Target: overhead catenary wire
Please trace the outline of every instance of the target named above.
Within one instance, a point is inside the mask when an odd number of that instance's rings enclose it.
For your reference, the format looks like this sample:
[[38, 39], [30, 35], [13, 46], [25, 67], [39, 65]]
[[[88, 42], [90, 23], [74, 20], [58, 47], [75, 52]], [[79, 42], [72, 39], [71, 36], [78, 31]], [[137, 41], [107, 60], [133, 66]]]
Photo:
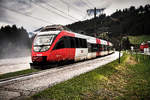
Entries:
[[87, 13], [84, 18], [83, 19], [83, 20], [87, 18]]
[[[82, 10], [75, 8], [77, 7], [71, 6], [70, 7], [79, 11], [82, 13], [84, 11], [80, 11]], [[68, 2], [67, 2], [63, 0], [59, 0], [64, 4], [69, 5]], [[84, 16], [80, 14], [83, 18]]]
[[89, 3], [84, 2], [86, 1], [80, 0], [82, 2], [88, 7], [86, 8], [92, 8], [87, 4]]
[[40, 18], [38, 17], [33, 16], [26, 14], [20, 12], [10, 8], [8, 8], [2, 5], [0, 5], [0, 7], [8, 10], [19, 14], [22, 15], [27, 16], [25, 17], [29, 17], [36, 20], [47, 23], [48, 24], [55, 24], [53, 23], [48, 21]]
[[95, 7], [95, 5], [93, 5], [89, 0], [85, 0], [91, 5], [93, 6], [91, 7]]
[[[83, 3], [86, 4], [87, 8], [90, 9], [88, 8], [93, 8], [94, 7], [95, 9], [95, 6], [87, 0], [86, 1], [86, 2], [83, 0], [79, 0]], [[84, 18], [83, 19], [83, 20], [87, 18], [87, 13]]]
[[72, 16], [61, 10], [60, 10], [57, 8], [53, 6], [48, 3], [45, 3], [46, 5], [62, 13], [63, 13], [72, 18], [79, 21], [80, 20]]
[[[47, 20], [45, 20], [41, 18], [27, 14], [25, 14], [19, 11], [9, 8], [5, 6], [0, 6], [1, 7], [13, 12], [20, 14], [24, 16], [29, 17], [36, 20], [46, 23], [51, 24], [55, 24]], [[51, 7], [58, 11], [59, 11], [66, 14], [66, 13], [58, 9], [56, 9], [56, 7], [50, 5], [50, 4], [46, 4], [50, 6], [48, 7]], [[68, 18], [58, 13], [54, 12], [56, 14], [60, 16], [62, 16], [67, 19], [68, 19]], [[51, 11], [51, 10], [43, 6], [42, 7], [44, 9], [46, 9]], [[40, 5], [35, 4], [38, 6]], [[70, 19], [70, 20], [74, 21], [71, 19]], [[74, 16], [69, 16], [72, 17]], [[41, 7], [41, 5], [39, 6]], [[32, 0], [32, 2], [33, 2], [33, 1]], [[67, 2], [66, 1], [66, 3], [67, 3]], [[85, 18], [85, 17], [84, 16], [84, 18]], [[74, 19], [75, 19], [75, 18], [74, 17]], [[76, 20], [77, 20], [77, 19], [76, 18]]]
[[50, 12], [51, 13], [53, 13], [62, 17], [68, 20], [68, 19], [72, 21], [76, 21], [72, 19], [60, 14], [55, 12], [56, 11], [49, 10], [51, 9], [44, 7], [46, 6], [39, 5], [35, 3], [31, 2], [37, 6], [42, 8]]

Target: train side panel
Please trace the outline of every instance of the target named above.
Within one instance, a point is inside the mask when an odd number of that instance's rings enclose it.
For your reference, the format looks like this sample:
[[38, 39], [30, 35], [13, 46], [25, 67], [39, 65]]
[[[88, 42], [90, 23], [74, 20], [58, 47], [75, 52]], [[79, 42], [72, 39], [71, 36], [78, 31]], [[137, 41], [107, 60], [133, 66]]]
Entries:
[[100, 52], [101, 48], [100, 46], [101, 42], [100, 39], [96, 39], [96, 43], [98, 46], [98, 51], [96, 52], [96, 56], [100, 56], [101, 54], [101, 50]]
[[75, 55], [75, 61], [78, 61], [87, 59], [88, 51], [88, 49], [86, 48], [76, 48]]
[[55, 40], [54, 44], [53, 42], [53, 47], [51, 49], [50, 56], [49, 54], [48, 59], [49, 63], [51, 61], [56, 62], [68, 60], [74, 60], [75, 58], [75, 52], [76, 52], [75, 48], [71, 48], [67, 47], [70, 45], [67, 43], [71, 42], [67, 39], [68, 35], [70, 37], [74, 37], [74, 34], [68, 33], [64, 31], [60, 33]]

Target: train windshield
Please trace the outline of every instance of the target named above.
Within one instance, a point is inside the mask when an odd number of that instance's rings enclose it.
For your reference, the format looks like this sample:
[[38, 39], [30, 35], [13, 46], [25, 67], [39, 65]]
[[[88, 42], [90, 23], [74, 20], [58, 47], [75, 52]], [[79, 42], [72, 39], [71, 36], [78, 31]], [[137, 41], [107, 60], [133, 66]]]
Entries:
[[34, 42], [34, 46], [42, 46], [40, 45], [44, 46], [42, 45], [49, 46], [50, 46], [55, 36], [56, 35], [40, 35], [36, 37]]
[[49, 50], [50, 47], [55, 36], [56, 35], [40, 35], [36, 37], [34, 41], [34, 42], [33, 46], [34, 44], [34, 48], [33, 48], [35, 52], [43, 52]]

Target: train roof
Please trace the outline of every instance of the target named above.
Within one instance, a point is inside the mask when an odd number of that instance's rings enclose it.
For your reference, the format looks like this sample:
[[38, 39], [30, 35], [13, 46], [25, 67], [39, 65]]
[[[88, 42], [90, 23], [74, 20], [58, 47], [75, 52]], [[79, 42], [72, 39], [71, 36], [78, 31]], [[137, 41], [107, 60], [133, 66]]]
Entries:
[[[92, 43], [96, 43], [96, 39], [99, 39], [101, 42], [101, 44], [108, 45], [108, 44], [106, 40], [104, 40], [97, 38], [85, 35], [73, 32], [75, 35], [75, 37], [87, 39], [87, 42]], [[112, 43], [109, 42], [109, 43], [112, 47]]]
[[[75, 34], [75, 37], [80, 38], [82, 38], [87, 40], [87, 42], [92, 43], [96, 43], [96, 39], [100, 40], [101, 42], [101, 44], [108, 45], [108, 41], [100, 39], [93, 37], [81, 34], [69, 31], [63, 30], [64, 31], [70, 33]], [[55, 31], [48, 31], [40, 32], [36, 35], [45, 35], [56, 34], [57, 35], [61, 32], [63, 31], [57, 31], [59, 30]], [[109, 42], [109, 45], [112, 46], [112, 43]]]
[[45, 35], [56, 34], [56, 35], [60, 33], [62, 31], [47, 31], [43, 32], [40, 32], [36, 35]]

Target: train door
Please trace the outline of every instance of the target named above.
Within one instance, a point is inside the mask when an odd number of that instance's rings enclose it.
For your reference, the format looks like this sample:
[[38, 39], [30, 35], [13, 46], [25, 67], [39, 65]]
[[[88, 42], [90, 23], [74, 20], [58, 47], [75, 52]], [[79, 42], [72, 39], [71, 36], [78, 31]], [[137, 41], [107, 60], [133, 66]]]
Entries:
[[75, 55], [76, 45], [75, 37], [67, 37], [69, 38], [69, 42], [68, 42], [70, 46], [69, 48], [70, 56], [70, 60], [74, 60], [75, 59]]
[[148, 51], [150, 54], [150, 41], [146, 41], [148, 42]]
[[60, 39], [59, 40], [55, 45], [53, 49], [52, 53], [54, 56], [54, 60], [57, 61], [67, 60], [68, 56], [66, 48], [67, 47], [66, 44], [66, 39], [67, 38], [63, 37]]
[[96, 45], [97, 49], [96, 56], [100, 56], [101, 54], [100, 49], [100, 45], [101, 43], [99, 39], [96, 39]]
[[87, 59], [88, 50], [87, 46], [87, 42], [86, 39], [76, 38], [75, 37], [76, 45], [75, 57], [75, 61], [79, 61], [82, 60]]
[[70, 40], [72, 40], [72, 37], [70, 37], [66, 36], [65, 38], [64, 36], [66, 50], [66, 54], [67, 60], [73, 60], [74, 59], [75, 51], [74, 44], [71, 42], [74, 42]]

